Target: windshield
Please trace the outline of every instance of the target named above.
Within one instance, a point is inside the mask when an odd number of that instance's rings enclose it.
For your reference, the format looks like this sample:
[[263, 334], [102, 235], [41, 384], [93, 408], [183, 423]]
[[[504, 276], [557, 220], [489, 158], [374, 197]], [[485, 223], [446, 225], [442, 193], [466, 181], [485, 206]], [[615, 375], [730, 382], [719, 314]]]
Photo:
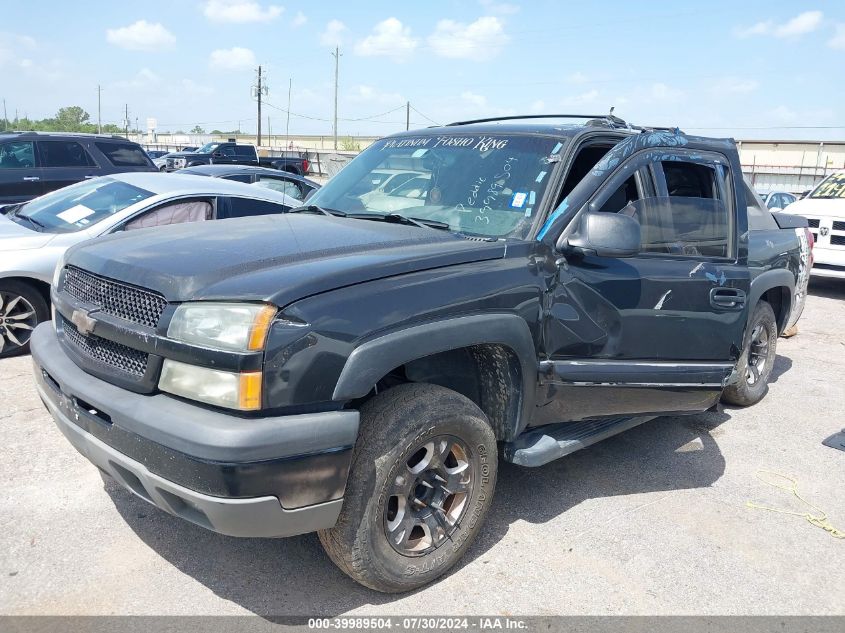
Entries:
[[809, 198], [845, 198], [845, 172], [840, 172], [831, 175], [821, 182], [815, 190], [810, 194]]
[[209, 142], [204, 145], [194, 152], [192, 153], [205, 154], [209, 154], [213, 152], [221, 143]]
[[37, 198], [19, 207], [12, 218], [23, 224], [27, 220], [42, 231], [56, 233], [70, 233], [82, 230], [138, 202], [154, 195], [153, 193], [110, 178], [99, 178], [94, 180], [80, 182]]
[[361, 213], [394, 214], [448, 224], [450, 230], [487, 237], [525, 237], [530, 229], [537, 208], [548, 184], [553, 166], [550, 156], [561, 151], [562, 143], [555, 138], [496, 135], [433, 135], [386, 139], [376, 142], [350, 163], [309, 199], [310, 204], [351, 214]]

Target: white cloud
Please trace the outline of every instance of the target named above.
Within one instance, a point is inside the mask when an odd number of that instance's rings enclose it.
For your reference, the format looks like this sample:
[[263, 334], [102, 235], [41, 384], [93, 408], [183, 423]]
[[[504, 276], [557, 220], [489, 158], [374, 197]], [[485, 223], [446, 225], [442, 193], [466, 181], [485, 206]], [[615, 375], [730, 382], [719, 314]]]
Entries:
[[29, 36], [16, 34], [7, 32], [0, 32], [0, 68], [10, 62], [15, 63], [23, 68], [30, 68], [33, 64], [32, 60], [25, 58], [21, 59], [22, 52], [34, 51], [37, 46], [35, 39]]
[[114, 86], [121, 90], [134, 90], [147, 89], [156, 84], [160, 81], [159, 76], [147, 67], [143, 68], [133, 77], [116, 82]]
[[575, 72], [570, 74], [565, 79], [571, 83], [582, 84], [586, 82], [588, 77], [579, 71]]
[[214, 50], [210, 55], [209, 62], [209, 66], [214, 69], [221, 70], [243, 70], [251, 68], [257, 64], [255, 56], [252, 50], [240, 47], [234, 47], [230, 49], [222, 49]]
[[306, 23], [308, 19], [306, 15], [302, 11], [298, 11], [291, 23], [293, 27], [297, 28], [302, 26]]
[[649, 90], [651, 100], [666, 103], [674, 103], [683, 100], [686, 94], [682, 90], [673, 88], [661, 82], [657, 82], [652, 84]]
[[399, 93], [382, 92], [374, 87], [367, 85], [355, 85], [348, 94], [349, 101], [360, 103], [370, 103], [396, 106], [404, 104], [405, 100]]
[[459, 23], [449, 19], [439, 21], [434, 32], [428, 39], [428, 43], [437, 55], [448, 58], [481, 61], [494, 57], [510, 39], [504, 32], [504, 22], [495, 16], [485, 16], [469, 24]]
[[180, 93], [184, 95], [202, 97], [206, 97], [211, 95], [214, 93], [214, 89], [208, 86], [199, 83], [191, 79], [186, 78], [180, 81]]
[[107, 29], [106, 38], [109, 43], [128, 50], [149, 51], [155, 51], [170, 47], [175, 43], [176, 39], [161, 23], [151, 23], [144, 20], [139, 20], [129, 26], [112, 29]]
[[814, 10], [801, 13], [785, 22], [779, 24], [771, 20], [761, 21], [749, 27], [736, 29], [735, 34], [742, 38], [761, 35], [769, 35], [780, 38], [787, 38], [800, 36], [816, 30], [821, 25], [823, 16], [821, 11]]
[[731, 94], [747, 94], [755, 91], [759, 86], [759, 81], [748, 79], [740, 79], [732, 77], [726, 77], [713, 83], [710, 88], [713, 93], [718, 95]]
[[231, 23], [263, 22], [272, 20], [280, 16], [284, 10], [282, 6], [272, 5], [263, 6], [257, 2], [249, 0], [209, 0], [205, 3], [203, 11], [206, 18], [214, 22]]
[[461, 100], [477, 108], [482, 109], [487, 107], [488, 103], [487, 99], [485, 96], [468, 91], [464, 91], [460, 96]]
[[505, 15], [510, 15], [518, 13], [520, 11], [520, 7], [514, 4], [503, 2], [498, 2], [495, 0], [479, 0], [479, 4], [491, 13]]
[[344, 36], [348, 29], [346, 25], [341, 20], [334, 19], [329, 21], [320, 37], [320, 45], [336, 47], [343, 43]]
[[845, 49], [845, 23], [840, 23], [835, 25], [835, 34], [827, 43], [828, 46], [835, 49]]
[[570, 106], [577, 106], [596, 103], [600, 95], [599, 91], [597, 89], [593, 89], [586, 92], [567, 97], [561, 100], [560, 104], [565, 107]]
[[354, 50], [357, 55], [364, 56], [387, 56], [399, 60], [405, 59], [418, 47], [418, 40], [412, 37], [410, 28], [403, 25], [401, 21], [392, 16], [376, 25], [370, 35], [356, 43]]
[[529, 107], [531, 113], [536, 114], [544, 113], [546, 110], [546, 103], [542, 100], [535, 100]]

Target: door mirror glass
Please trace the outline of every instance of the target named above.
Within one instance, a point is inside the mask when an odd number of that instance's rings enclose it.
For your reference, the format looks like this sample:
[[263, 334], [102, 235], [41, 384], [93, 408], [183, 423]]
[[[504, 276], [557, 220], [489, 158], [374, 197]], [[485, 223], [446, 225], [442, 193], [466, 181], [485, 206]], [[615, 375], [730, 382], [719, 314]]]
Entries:
[[580, 218], [578, 230], [567, 238], [562, 238], [563, 244], [559, 243], [558, 247], [560, 251], [596, 255], [602, 257], [630, 257], [639, 253], [641, 242], [641, 231], [640, 226], [636, 219], [628, 215], [609, 213], [585, 213]]

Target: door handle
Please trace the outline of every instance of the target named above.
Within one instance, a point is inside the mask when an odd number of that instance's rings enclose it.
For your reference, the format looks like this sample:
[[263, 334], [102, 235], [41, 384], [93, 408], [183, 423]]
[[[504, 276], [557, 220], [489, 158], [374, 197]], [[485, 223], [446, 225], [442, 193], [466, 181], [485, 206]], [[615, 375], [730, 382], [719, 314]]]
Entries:
[[95, 175], [87, 175], [83, 177], [85, 178], [83, 179], [92, 179], [96, 177]]
[[39, 181], [40, 179], [40, 177], [36, 176], [32, 176], [28, 177], [23, 177], [22, 180], [25, 181]]
[[710, 290], [710, 302], [712, 307], [723, 309], [739, 310], [744, 308], [746, 300], [746, 294], [742, 289], [728, 288], [714, 288]]

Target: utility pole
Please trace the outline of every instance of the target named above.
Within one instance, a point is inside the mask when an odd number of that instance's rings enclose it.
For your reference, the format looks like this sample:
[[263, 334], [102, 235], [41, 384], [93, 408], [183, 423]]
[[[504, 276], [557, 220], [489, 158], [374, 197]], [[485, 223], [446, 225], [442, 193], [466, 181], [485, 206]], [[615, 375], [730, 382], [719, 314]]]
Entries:
[[128, 104], [125, 104], [125, 117], [124, 121], [125, 127], [125, 135], [128, 141], [129, 135], [129, 121], [128, 108]]
[[97, 88], [98, 90], [98, 134], [102, 134], [101, 117], [101, 92], [102, 90], [100, 85], [98, 84]]
[[6, 131], [7, 129], [8, 122], [7, 118], [6, 105], [6, 101], [4, 97], [3, 102], [3, 113], [4, 123], [3, 130]]
[[334, 149], [338, 150], [338, 85], [339, 63], [339, 58], [342, 56], [339, 52], [339, 47], [336, 47], [335, 52], [331, 54], [335, 57], [335, 80], [334, 103], [334, 123], [333, 127]]
[[290, 114], [291, 102], [292, 82], [292, 78], [289, 78], [289, 91], [288, 95], [287, 116], [286, 124], [285, 143], [285, 150], [289, 149], [289, 132]]
[[257, 98], [257, 126], [256, 145], [261, 146], [261, 122], [262, 115], [261, 111], [262, 101], [262, 97], [268, 93], [268, 89], [266, 83], [266, 79], [262, 81], [262, 68], [259, 64], [257, 71], [257, 82], [253, 89], [254, 96]]
[[406, 131], [409, 130], [410, 120], [410, 103], [408, 100], [406, 103]]

